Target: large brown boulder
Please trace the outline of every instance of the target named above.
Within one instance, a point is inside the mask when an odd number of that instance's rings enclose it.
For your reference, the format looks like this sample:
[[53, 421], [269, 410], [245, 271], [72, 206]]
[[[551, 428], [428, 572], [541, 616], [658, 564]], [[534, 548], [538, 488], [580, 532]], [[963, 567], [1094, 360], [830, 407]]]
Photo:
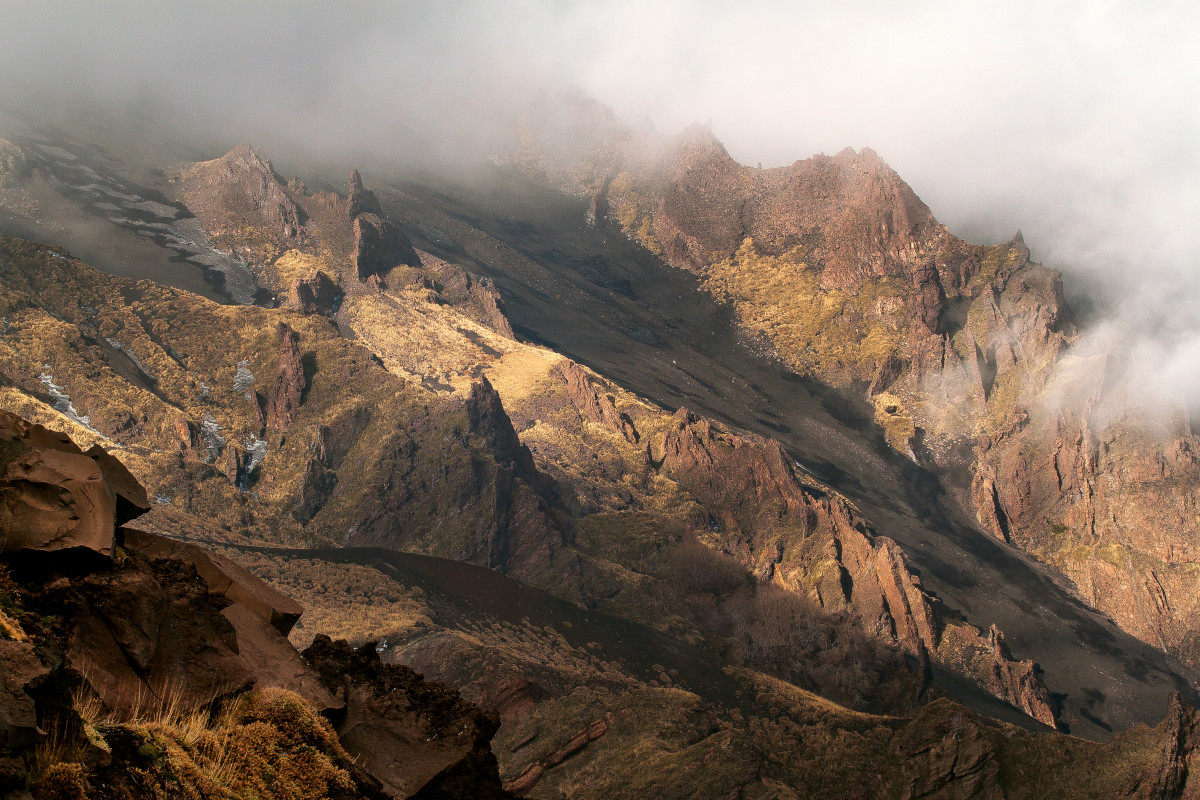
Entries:
[[0, 551], [7, 552], [26, 549], [49, 551], [80, 547], [111, 556], [115, 526], [135, 517], [150, 508], [144, 490], [119, 461], [97, 446], [84, 453], [66, 436], [27, 422], [7, 412], [0, 412]]
[[127, 528], [120, 531], [125, 549], [153, 559], [170, 559], [191, 564], [205, 583], [209, 593], [223, 597], [232, 604], [239, 604], [286, 637], [303, 612], [303, 607], [232, 561], [202, 546], [135, 529]]

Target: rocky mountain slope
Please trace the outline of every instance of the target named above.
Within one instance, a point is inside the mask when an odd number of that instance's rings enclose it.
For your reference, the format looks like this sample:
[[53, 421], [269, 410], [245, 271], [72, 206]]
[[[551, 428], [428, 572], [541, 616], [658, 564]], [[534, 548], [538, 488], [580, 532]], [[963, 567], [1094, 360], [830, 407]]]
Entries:
[[[383, 204], [352, 172], [346, 198], [281, 180], [260, 152], [240, 147], [221, 159], [165, 171], [162, 187], [253, 275], [261, 303], [273, 298], [287, 309], [218, 305], [182, 291], [105, 276], [51, 248], [3, 238], [3, 400], [10, 407], [115, 452], [150, 488], [155, 510], [138, 520], [140, 530], [244, 545], [228, 553], [264, 574], [273, 569], [245, 548], [252, 545], [377, 545], [486, 566], [588, 609], [617, 616], [700, 652], [754, 684], [771, 720], [775, 694], [808, 689], [854, 708], [910, 718], [948, 691], [980, 710], [1036, 728], [1035, 720], [1098, 736], [1142, 719], [1158, 722], [1170, 688], [1188, 684], [1147, 649], [1145, 657], [1083, 615], [1044, 622], [1044, 636], [1077, 659], [1094, 658], [1108, 681], [1040, 669], [1012, 652], [1029, 628], [999, 630], [962, 600], [978, 593], [931, 593], [926, 580], [945, 581], [946, 571], [917, 575], [884, 518], [863, 516], [852, 475], [816, 458], [803, 464], [779, 442], [684, 410], [665, 410], [546, 348], [515, 341], [495, 288], [453, 262], [470, 260], [475, 243], [500, 249], [482, 228], [406, 224], [413, 205], [383, 191]], [[394, 656], [440, 675], [485, 703], [524, 695], [493, 681], [497, 643], [511, 644], [514, 632], [462, 632], [436, 642], [422, 636], [433, 617], [421, 597], [427, 577], [379, 590], [357, 572], [345, 598], [380, 592], [390, 603], [372, 617], [415, 645]], [[586, 745], [607, 772], [625, 755], [619, 747], [593, 747], [615, 706], [563, 716], [582, 668], [573, 655], [566, 673], [530, 680], [536, 650], [519, 657], [517, 669], [549, 732], [537, 747], [502, 765], [514, 787], [557, 786], [583, 759], [568, 759]], [[799, 764], [772, 778], [751, 764], [770, 758], [769, 736], [731, 779], [739, 786], [799, 785]], [[315, 627], [299, 634], [361, 632], [365, 625], [322, 597]], [[693, 649], [637, 680], [658, 689], [699, 655]], [[330, 572], [317, 566], [317, 579], [273, 572], [275, 582], [316, 595]], [[500, 726], [505, 741], [518, 729], [515, 718]], [[1087, 653], [1101, 635], [1110, 637], [1100, 653]], [[475, 235], [469, 249], [447, 245]], [[663, 780], [657, 766], [643, 780]]]
[[[874, 416], [894, 448], [951, 476], [961, 469], [970, 473], [953, 487], [983, 529], [1062, 571], [1080, 597], [1113, 617], [1124, 629], [1196, 666], [1197, 544], [1200, 534], [1190, 510], [1197, 476], [1195, 437], [1184, 408], [1146, 418], [1120, 406], [1108, 357], [1077, 358], [1069, 348], [1076, 335], [1058, 274], [1033, 262], [1019, 234], [1006, 245], [972, 246], [949, 233], [897, 174], [869, 149], [816, 157], [766, 171], [736, 164], [706, 128], [694, 128], [677, 137], [638, 135], [611, 124], [605, 143], [555, 157], [553, 168], [531, 158], [545, 134], [531, 125], [509, 158], [569, 191], [590, 197], [590, 218], [604, 220], [669, 263], [697, 274], [707, 292], [732, 306], [742, 329], [760, 338], [788, 367], [832, 385], [861, 387], [872, 401]], [[549, 143], [540, 152], [557, 153], [559, 146]]]
[[[151, 300], [143, 314], [163, 326], [160, 341], [149, 339], [129, 287], [33, 245], [7, 240], [13, 303], [38, 303], [8, 316], [9, 402], [33, 417], [73, 422], [81, 434], [114, 447], [152, 486], [158, 506], [143, 525], [156, 530], [220, 535], [237, 541], [371, 543], [491, 566], [568, 597], [670, 627], [689, 638], [727, 630], [723, 609], [708, 609], [691, 597], [667, 606], [650, 598], [676, 579], [671, 564], [694, 541], [726, 556], [752, 581], [738, 592], [754, 618], [768, 614], [770, 598], [754, 586], [780, 586], [816, 630], [840, 626], [836, 615], [849, 614], [860, 634], [912, 656], [921, 675], [938, 663], [1052, 727], [1059, 710], [1028, 661], [1019, 665], [952, 611], [945, 617], [892, 542], [871, 532], [842, 497], [800, 473], [776, 442], [732, 432], [682, 410], [673, 416], [610, 386], [568, 360], [494, 335], [489, 357], [453, 364], [458, 384], [486, 365], [526, 435], [522, 442], [488, 377], [471, 383], [460, 398], [450, 384], [431, 389], [410, 379], [389, 390], [396, 399], [390, 416], [367, 410], [368, 398], [384, 396], [398, 379], [309, 316], [268, 322], [260, 309], [221, 307], [179, 294], [193, 325], [206, 326], [205, 314], [230, 314], [220, 324], [274, 350], [275, 379], [263, 396], [254, 390], [250, 358], [239, 361], [219, 343], [194, 340]], [[899, 703], [891, 672], [907, 673], [900, 661], [881, 671], [811, 674], [814, 663], [831, 658], [816, 641], [800, 648], [785, 637], [767, 659], [781, 675], [865, 705]], [[31, 350], [55, 344], [35, 322], [61, 314], [79, 325], [54, 354], [61, 395], [89, 411], [72, 418], [36, 397], [47, 385], [29, 380]], [[129, 383], [97, 342], [118, 324], [138, 364], [167, 364], [152, 388]], [[88, 305], [86, 311], [52, 306], [52, 286]], [[762, 643], [724, 633], [747, 659]], [[402, 444], [374, 432], [381, 425], [408, 428]], [[425, 361], [428, 345], [410, 343], [406, 357]], [[307, 384], [299, 343], [309, 349], [313, 383]], [[859, 645], [852, 636], [840, 658], [850, 661]], [[219, 385], [223, 371], [234, 392], [199, 388]], [[151, 367], [132, 373], [148, 385]], [[394, 354], [381, 347], [377, 354], [387, 365]]]
[[[122, 527], [150, 504], [132, 476], [102, 451], [85, 454], [60, 435], [3, 413], [4, 471], [0, 489], [12, 514], [5, 518], [0, 642], [5, 690], [0, 717], [0, 792], [26, 785], [36, 797], [505, 797], [489, 743], [499, 715], [509, 729], [505, 759], [512, 789], [589, 796], [707, 796], [743, 792], [833, 797], [852, 791], [890, 796], [984, 796], [1002, 780], [1021, 798], [1046, 788], [1046, 771], [1057, 765], [1064, 796], [1187, 797], [1194, 750], [1195, 713], [1176, 701], [1158, 729], [1139, 728], [1103, 746], [997, 725], [945, 700], [935, 701], [911, 719], [857, 714], [753, 671], [724, 669], [702, 650], [683, 651], [669, 638], [534, 592], [493, 573], [463, 574], [465, 564], [386, 553], [275, 551], [288, 559], [370, 564], [422, 591], [432, 627], [386, 646], [390, 654], [470, 684], [495, 715], [486, 716], [444, 686], [428, 683], [404, 667], [382, 664], [374, 641], [357, 650], [319, 635], [301, 655], [283, 639], [304, 610], [221, 556], [198, 546]], [[521, 657], [571, 688], [556, 695], [511, 673]], [[78, 523], [50, 541], [38, 533], [56, 518]], [[562, 738], [571, 720], [592, 718], [573, 737]], [[644, 665], [654, 658], [680, 664], [681, 670]], [[551, 618], [569, 633], [565, 636], [545, 624]], [[467, 617], [448, 609], [474, 607]]]

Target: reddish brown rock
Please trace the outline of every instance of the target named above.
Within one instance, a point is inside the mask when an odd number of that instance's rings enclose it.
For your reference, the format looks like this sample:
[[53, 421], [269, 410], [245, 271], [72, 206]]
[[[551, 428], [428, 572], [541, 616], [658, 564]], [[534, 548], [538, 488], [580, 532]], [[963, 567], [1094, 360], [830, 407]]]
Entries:
[[355, 169], [349, 173], [347, 184], [348, 193], [347, 198], [347, 214], [352, 219], [362, 214], [373, 214], [377, 216], [383, 216], [382, 208], [375, 194], [365, 188], [359, 171]]
[[421, 262], [421, 269], [412, 271], [411, 280], [435, 292], [438, 302], [448, 304], [505, 336], [515, 338], [511, 326], [505, 314], [500, 293], [491, 280], [474, 275], [460, 266], [446, 261], [424, 251], [417, 251]]
[[267, 431], [279, 435], [286, 432], [302, 402], [305, 385], [305, 377], [298, 342], [298, 337], [294, 330], [284, 322], [279, 322], [277, 328], [279, 345], [278, 352], [278, 366], [275, 380], [266, 397], [265, 427]]
[[0, 748], [17, 748], [44, 739], [44, 734], [38, 725], [34, 700], [26, 691], [33, 689], [46, 678], [50, 671], [36, 655], [33, 643], [0, 639]]
[[186, 702], [202, 702], [253, 686], [255, 675], [238, 653], [238, 637], [232, 625], [219, 614], [228, 602], [209, 595], [201, 578], [190, 565], [170, 560], [159, 560], [153, 567], [141, 558], [130, 557], [113, 574], [95, 573], [60, 589], [61, 593], [82, 595], [92, 612], [75, 620], [67, 651], [67, 663], [86, 678], [107, 708], [123, 713], [152, 706], [169, 693], [178, 693]]
[[583, 367], [571, 361], [565, 361], [554, 369], [565, 380], [568, 397], [582, 417], [611, 429], [633, 444], [639, 443], [639, 435], [632, 421], [628, 415], [618, 411], [612, 396], [604, 393]]
[[466, 408], [469, 432], [486, 443], [500, 464], [511, 465], [520, 476], [532, 480], [537, 473], [530, 451], [520, 440], [510, 419], [504, 409], [500, 396], [484, 376], [473, 384], [465, 404]]
[[816, 497], [805, 490], [789, 457], [776, 441], [744, 433], [735, 433], [680, 408], [660, 446], [652, 442], [647, 449], [651, 462], [680, 482], [708, 508], [721, 510], [719, 539], [726, 552], [748, 565], [761, 581], [776, 580], [791, 589], [804, 592], [809, 568], [804, 550], [818, 549], [802, 540], [785, 547], [778, 533], [780, 528], [806, 531], [806, 537], [815, 537], [837, 569], [821, 571], [825, 579], [811, 589], [818, 603], [834, 611], [849, 607], [860, 617], [866, 630], [891, 641], [927, 666], [929, 653], [936, 648], [939, 628], [934, 602], [909, 569], [899, 546], [885, 537], [874, 536], [838, 497]]
[[112, 553], [112, 530], [118, 522], [125, 522], [148, 510], [149, 504], [143, 489], [119, 461], [99, 447], [94, 447], [85, 454], [65, 436], [25, 421], [7, 412], [0, 412], [0, 441], [5, 443], [0, 453], [0, 533], [5, 551], [24, 549], [54, 550], [82, 546], [107, 555]]
[[179, 448], [185, 458], [198, 458], [196, 454], [201, 446], [200, 431], [199, 426], [182, 416], [177, 416], [173, 424], [173, 432], [178, 442]]
[[707, 128], [693, 127], [666, 145], [665, 157], [641, 162], [632, 159], [627, 173], [632, 179], [628, 191], [610, 191], [605, 202], [619, 214], [623, 206], [637, 201], [630, 192], [648, 198], [652, 232], [670, 264], [701, 271], [712, 261], [714, 253], [729, 255], [749, 236], [764, 253], [778, 254], [800, 244], [808, 248], [806, 259], [821, 269], [824, 288], [856, 288], [865, 278], [887, 276], [908, 278], [914, 265], [929, 263], [945, 231], [907, 184], [869, 148], [856, 153], [848, 148], [832, 157], [821, 155], [778, 169], [760, 170], [737, 164]]
[[382, 277], [398, 265], [420, 266], [421, 262], [410, 241], [396, 225], [384, 216], [382, 209], [373, 192], [365, 189], [358, 171], [354, 169], [349, 176], [348, 213], [353, 225], [353, 261], [359, 282]]
[[292, 516], [304, 526], [315, 516], [332, 494], [338, 482], [337, 473], [325, 467], [320, 458], [314, 456], [307, 459], [302, 473], [296, 506], [292, 511]]
[[518, 796], [523, 796], [527, 793], [536, 785], [543, 775], [545, 771], [545, 767], [540, 763], [534, 763], [529, 765], [515, 778], [504, 786], [506, 790]]
[[480, 706], [488, 711], [494, 711], [499, 717], [502, 724], [518, 721], [525, 718], [533, 711], [535, 704], [530, 685], [522, 676], [511, 675], [485, 687], [480, 700]]
[[1036, 664], [1032, 660], [1017, 661], [1013, 658], [1004, 640], [1003, 633], [993, 624], [990, 630], [994, 659], [989, 687], [995, 696], [1009, 703], [1050, 728], [1058, 728], [1056, 705], [1040, 677]]
[[913, 293], [910, 311], [916, 322], [920, 323], [929, 334], [941, 333], [940, 318], [947, 297], [940, 282], [938, 270], [932, 262], [927, 262], [914, 267], [912, 273]]
[[287, 306], [301, 313], [331, 315], [336, 312], [342, 293], [333, 279], [322, 271], [318, 271], [307, 279], [298, 278], [294, 279], [288, 293]]
[[233, 246], [256, 263], [261, 257], [244, 238], [249, 226], [281, 250], [307, 242], [308, 234], [304, 227], [306, 216], [262, 152], [244, 143], [218, 159], [193, 165], [183, 172], [180, 181], [184, 199], [190, 211], [197, 217], [215, 241]]
[[127, 550], [142, 554], [148, 558], [165, 558], [190, 563], [204, 581], [210, 593], [224, 597], [231, 603], [239, 604], [285, 637], [304, 611], [300, 605], [225, 557], [200, 546], [132, 528], [125, 528], [120, 532], [123, 545]]
[[588, 737], [589, 741], [593, 741], [605, 735], [608, 730], [608, 723], [602, 719], [590, 723], [588, 727]]
[[1171, 695], [1166, 716], [1160, 726], [1166, 735], [1161, 754], [1161, 770], [1154, 781], [1152, 797], [1175, 798], [1190, 800], [1200, 797], [1200, 786], [1197, 786], [1197, 770], [1200, 766], [1200, 714], [1185, 704], [1176, 693]]
[[546, 767], [552, 767], [557, 765], [572, 755], [583, 749], [590, 741], [588, 729], [585, 728], [574, 735], [568, 741], [545, 757], [544, 763]]

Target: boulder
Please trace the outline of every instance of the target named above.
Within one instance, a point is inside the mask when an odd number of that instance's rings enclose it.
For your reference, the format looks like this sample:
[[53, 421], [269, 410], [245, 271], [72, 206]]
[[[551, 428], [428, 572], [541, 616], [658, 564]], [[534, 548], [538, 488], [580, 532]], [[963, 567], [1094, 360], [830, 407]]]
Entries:
[[84, 453], [65, 436], [5, 412], [0, 412], [0, 549], [6, 552], [27, 549], [47, 551], [81, 547], [106, 555], [112, 554], [113, 530], [117, 524], [130, 520], [149, 509], [145, 491], [119, 461], [97, 446]]

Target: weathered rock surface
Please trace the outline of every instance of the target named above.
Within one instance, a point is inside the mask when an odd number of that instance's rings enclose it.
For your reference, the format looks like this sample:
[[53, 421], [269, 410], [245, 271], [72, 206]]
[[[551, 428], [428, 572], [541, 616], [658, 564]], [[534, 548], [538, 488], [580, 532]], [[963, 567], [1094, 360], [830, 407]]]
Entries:
[[31, 642], [0, 639], [0, 750], [7, 748], [18, 748], [43, 740], [45, 735], [38, 723], [35, 704], [28, 690], [35, 689], [51, 672], [36, 655], [35, 648]]
[[[183, 172], [180, 181], [184, 200], [216, 243], [234, 247], [251, 261], [262, 259], [260, 248], [265, 244], [282, 250], [306, 242], [308, 234], [304, 227], [306, 215], [293, 198], [265, 155], [245, 143], [217, 159], [192, 165]], [[265, 237], [265, 242], [238, 241], [245, 228], [251, 226]]]
[[84, 547], [109, 556], [112, 552], [112, 529], [149, 508], [145, 492], [123, 465], [97, 446], [84, 453], [66, 437], [25, 421], [7, 412], [0, 411], [0, 517], [0, 539], [4, 552], [25, 549], [50, 550]]
[[993, 652], [991, 687], [994, 694], [1035, 719], [1052, 728], [1058, 728], [1056, 706], [1050, 693], [1042, 682], [1034, 662], [1030, 660], [1017, 661], [1013, 659], [1002, 633], [993, 625], [990, 630]]
[[294, 278], [290, 288], [286, 304], [290, 308], [306, 314], [314, 314], [331, 315], [335, 313], [343, 294], [331, 277], [322, 271], [318, 271], [310, 278]]
[[594, 381], [584, 368], [574, 362], [567, 361], [556, 369], [566, 383], [568, 396], [582, 417], [598, 424], [608, 427], [632, 444], [638, 444], [639, 435], [633, 422], [627, 414], [618, 411], [611, 395], [605, 393], [601, 387]]
[[[303, 741], [339, 753], [343, 745], [362, 758], [353, 781], [343, 776], [340, 791], [325, 795], [316, 752], [310, 746], [307, 785], [319, 797], [378, 797], [381, 783], [391, 796], [505, 798], [489, 743], [497, 724], [445, 687], [427, 684], [408, 669], [381, 666], [373, 644], [359, 651], [321, 639], [310, 652], [323, 672], [316, 672], [285, 638], [303, 609], [237, 565], [197, 545], [130, 528], [113, 530], [113, 508], [84, 510], [93, 528], [106, 523], [122, 548], [112, 561], [80, 560], [65, 552], [7, 551], [0, 573], [4, 605], [16, 617], [0, 616], [0, 783], [0, 792], [7, 792], [32, 769], [36, 796], [50, 796], [60, 780], [86, 793], [89, 773], [125, 798], [130, 780], [145, 790], [164, 762], [173, 770], [192, 763], [186, 751], [170, 749], [177, 714], [226, 701], [226, 726], [246, 716], [260, 729], [246, 745], [258, 752], [228, 754], [242, 763], [263, 763], [281, 737], [304, 737], [305, 720], [318, 711], [339, 716], [344, 742]], [[32, 746], [46, 737], [38, 722], [44, 718], [63, 751], [49, 763], [35, 759]], [[97, 696], [104, 709], [72, 722], [82, 707], [67, 698], [79, 683]], [[222, 775], [198, 776], [192, 767], [169, 778], [182, 787], [198, 780], [208, 793]], [[129, 766], [130, 750], [154, 761], [153, 771]], [[87, 738], [83, 756], [73, 756], [71, 737]], [[153, 740], [140, 739], [139, 726], [159, 726]], [[292, 779], [267, 765], [268, 783]], [[129, 475], [104, 465], [119, 485]], [[9, 437], [3, 451], [9, 453], [24, 440]], [[8, 433], [21, 427], [4, 416]], [[15, 487], [36, 494], [35, 484]], [[11, 532], [21, 536], [22, 517]], [[191, 735], [213, 736], [207, 729]], [[163, 721], [146, 722], [158, 713]]]
[[419, 266], [421, 262], [410, 241], [396, 225], [384, 216], [382, 209], [373, 192], [365, 189], [358, 171], [354, 170], [349, 175], [349, 208], [348, 213], [353, 225], [353, 261], [359, 281], [386, 276], [394, 267], [401, 265]]
[[305, 388], [305, 377], [296, 332], [284, 322], [279, 322], [277, 328], [279, 345], [276, 377], [266, 397], [265, 426], [267, 431], [276, 435], [281, 435], [286, 432], [303, 400], [303, 395]]
[[[917, 577], [911, 573], [898, 546], [889, 539], [872, 535], [841, 498], [809, 492], [802, 484], [793, 465], [777, 442], [746, 434], [735, 434], [712, 422], [680, 409], [662, 442], [649, 444], [648, 458], [703, 501], [714, 515], [715, 543], [747, 565], [762, 581], [775, 581], [813, 598], [820, 606], [833, 610], [851, 607], [866, 627], [925, 663], [937, 645], [938, 629], [935, 600], [924, 592]], [[818, 563], [828, 563], [830, 567], [817, 569]]]
[[304, 609], [297, 603], [279, 592], [232, 561], [203, 547], [132, 528], [124, 528], [119, 533], [125, 549], [153, 559], [163, 558], [190, 563], [205, 583], [210, 594], [224, 597], [229, 603], [242, 605], [252, 614], [268, 624], [283, 636], [287, 636]]
[[[1064, 572], [1087, 602], [1112, 616], [1127, 631], [1193, 665], [1200, 665], [1197, 568], [1200, 536], [1190, 498], [1200, 481], [1200, 463], [1187, 455], [1200, 449], [1189, 424], [1149, 422], [1113, 396], [1118, 360], [1082, 362], [1067, 350], [1076, 333], [1059, 274], [1033, 262], [1020, 233], [1004, 245], [976, 246], [952, 236], [896, 173], [870, 150], [815, 157], [779, 169], [755, 169], [735, 163], [707, 129], [693, 128], [676, 138], [599, 128], [608, 131], [605, 148], [586, 143], [567, 155], [548, 142], [524, 141], [522, 148], [542, 155], [514, 159], [562, 188], [593, 196], [591, 214], [620, 226], [624, 233], [673, 265], [696, 272], [715, 295], [733, 304], [743, 326], [766, 337], [791, 369], [837, 385], [867, 384], [872, 398], [888, 391], [875, 414], [893, 448], [926, 465], [944, 468], [952, 483], [968, 474], [971, 486], [955, 486], [985, 530]], [[1159, 416], [1187, 418], [1182, 408]]]
[[472, 797], [507, 797], [500, 784], [497, 763], [488, 745], [499, 723], [463, 701], [457, 692], [440, 684], [426, 682], [406, 666], [381, 664], [373, 641], [357, 649], [320, 635], [303, 654], [329, 690], [345, 700], [345, 709], [336, 716], [336, 728], [343, 744], [393, 797], [430, 797], [455, 796], [455, 789], [470, 786]]

